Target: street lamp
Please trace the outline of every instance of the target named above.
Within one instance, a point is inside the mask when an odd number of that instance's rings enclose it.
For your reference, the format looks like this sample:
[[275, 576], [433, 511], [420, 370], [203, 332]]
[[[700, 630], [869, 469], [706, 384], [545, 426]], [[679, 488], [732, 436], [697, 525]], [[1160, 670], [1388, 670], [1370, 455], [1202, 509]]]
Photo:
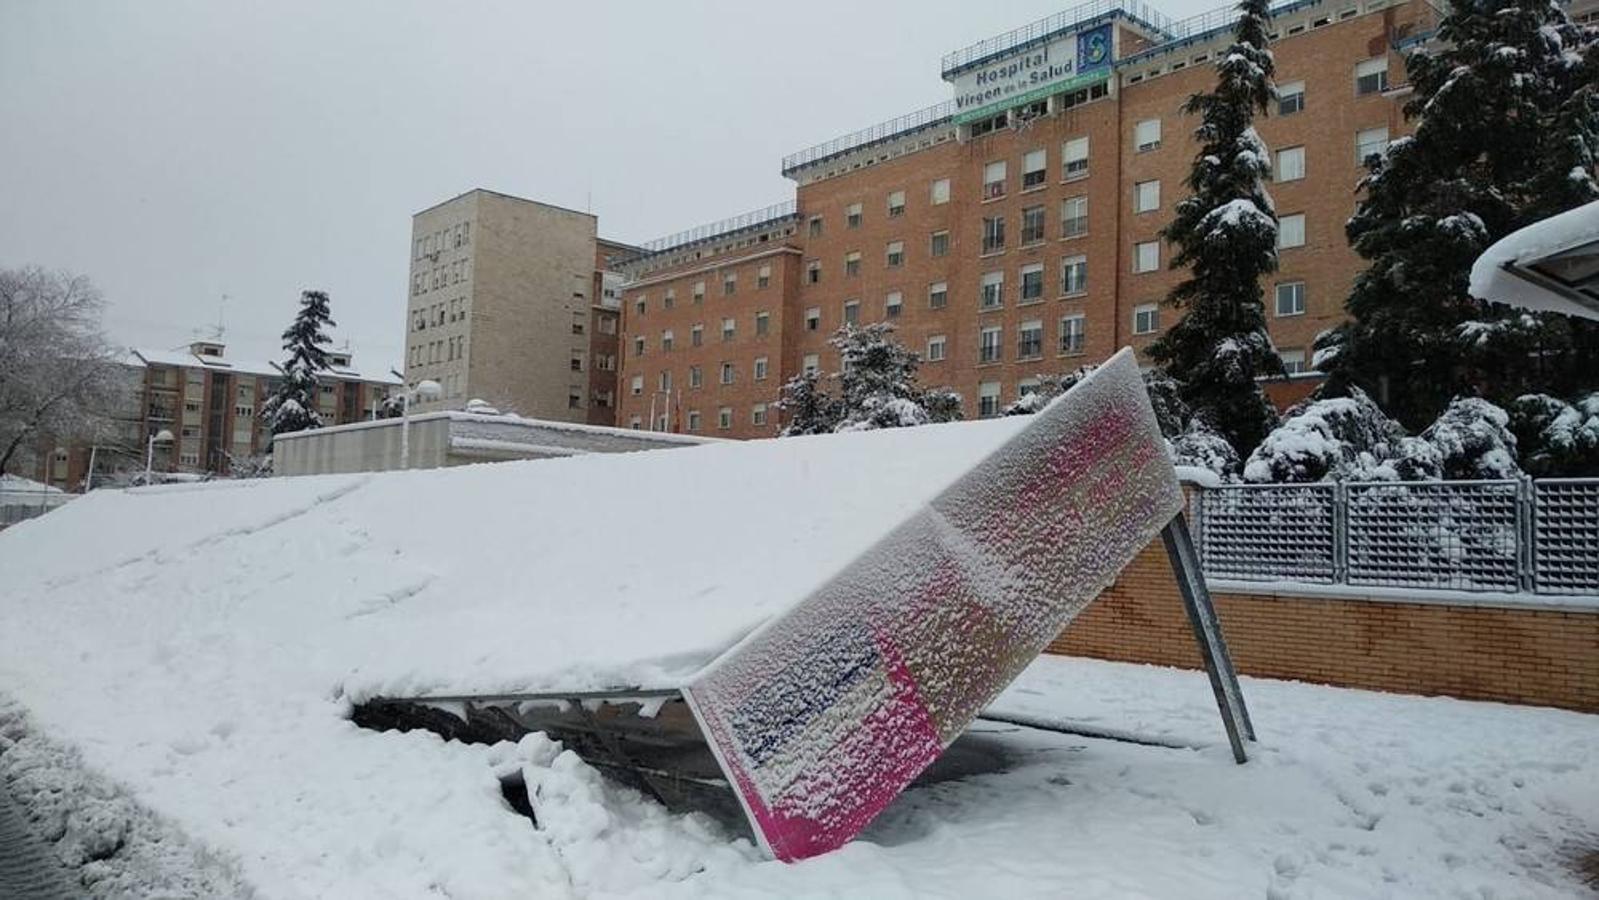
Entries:
[[442, 396], [442, 387], [438, 382], [431, 380], [422, 380], [412, 388], [401, 392], [402, 417], [400, 460], [400, 469], [409, 469], [409, 407], [414, 400], [432, 400]]
[[153, 451], [156, 443], [169, 444], [175, 440], [171, 430], [163, 429], [158, 432], [151, 434], [147, 444], [147, 461], [145, 477], [145, 484], [150, 484], [153, 474]]

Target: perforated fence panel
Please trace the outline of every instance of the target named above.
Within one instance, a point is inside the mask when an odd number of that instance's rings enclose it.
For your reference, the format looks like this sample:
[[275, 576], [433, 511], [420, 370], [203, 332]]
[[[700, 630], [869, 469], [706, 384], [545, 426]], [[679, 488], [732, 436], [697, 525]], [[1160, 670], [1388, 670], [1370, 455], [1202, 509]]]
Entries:
[[1210, 577], [1246, 580], [1286, 580], [1331, 583], [1335, 580], [1335, 507], [1334, 484], [1234, 486], [1206, 489], [1200, 495], [1200, 544], [1205, 572]]
[[1533, 490], [1533, 548], [1532, 557], [1535, 590], [1540, 593], [1599, 595], [1599, 479], [1552, 479], [1535, 482]]
[[1348, 584], [1512, 592], [1520, 590], [1521, 485], [1516, 481], [1491, 482], [1428, 482], [1347, 484]]

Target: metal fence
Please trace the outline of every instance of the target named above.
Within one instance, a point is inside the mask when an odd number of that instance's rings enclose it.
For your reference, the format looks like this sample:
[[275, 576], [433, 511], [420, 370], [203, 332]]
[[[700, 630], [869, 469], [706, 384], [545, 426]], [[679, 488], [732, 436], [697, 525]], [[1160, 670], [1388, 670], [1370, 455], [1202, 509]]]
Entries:
[[1552, 479], [1544, 480], [1341, 483], [1289, 485], [1233, 485], [1201, 490], [1195, 499], [1200, 549], [1206, 574], [1212, 578], [1487, 592], [1529, 592], [1542, 594], [1599, 595], [1599, 479]]

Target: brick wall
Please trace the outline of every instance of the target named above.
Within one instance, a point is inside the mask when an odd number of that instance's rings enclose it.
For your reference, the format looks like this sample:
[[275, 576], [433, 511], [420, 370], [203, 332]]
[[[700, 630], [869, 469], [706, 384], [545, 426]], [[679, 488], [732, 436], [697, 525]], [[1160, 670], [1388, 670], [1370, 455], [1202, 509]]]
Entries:
[[[1599, 713], [1599, 610], [1565, 611], [1275, 595], [1264, 591], [1258, 594], [1214, 593], [1213, 597], [1236, 668], [1243, 674], [1379, 690], [1553, 706]], [[1049, 652], [1130, 662], [1196, 668], [1202, 664], [1163, 548], [1158, 540], [1142, 552], [1115, 583], [1056, 639]]]

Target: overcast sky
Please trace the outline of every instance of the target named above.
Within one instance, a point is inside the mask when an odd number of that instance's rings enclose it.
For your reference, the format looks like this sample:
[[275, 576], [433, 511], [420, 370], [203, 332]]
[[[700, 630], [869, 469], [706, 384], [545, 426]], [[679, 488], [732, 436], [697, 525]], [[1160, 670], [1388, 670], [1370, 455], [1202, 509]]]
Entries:
[[[339, 340], [349, 339], [358, 364], [386, 369], [402, 362], [411, 214], [475, 186], [595, 212], [604, 236], [637, 242], [790, 198], [793, 186], [779, 174], [782, 155], [949, 97], [938, 71], [941, 54], [1068, 7], [1059, 0], [820, 0], [782, 5], [744, 0], [658, 0], [654, 2], [224, 2], [0, 0], [0, 267], [37, 264], [92, 276], [110, 301], [107, 330], [118, 343], [161, 348], [182, 345], [224, 319], [230, 356], [277, 357], [278, 338], [305, 287], [329, 291]], [[1179, 18], [1216, 6], [1210, 0], [1159, 2], [1166, 14]]]

